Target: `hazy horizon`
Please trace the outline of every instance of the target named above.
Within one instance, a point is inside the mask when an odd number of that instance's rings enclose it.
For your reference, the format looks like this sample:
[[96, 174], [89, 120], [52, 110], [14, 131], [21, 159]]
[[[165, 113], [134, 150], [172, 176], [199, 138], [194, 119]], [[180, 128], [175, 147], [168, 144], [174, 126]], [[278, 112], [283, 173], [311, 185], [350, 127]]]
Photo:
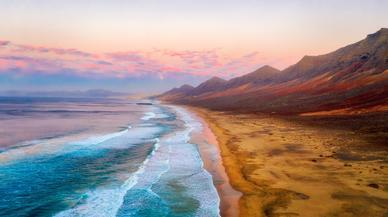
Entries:
[[62, 91], [98, 89], [125, 92], [136, 92], [157, 93], [186, 83], [196, 85], [213, 76], [218, 76], [226, 79], [248, 73], [264, 65], [270, 65], [281, 70], [295, 63], [305, 55], [315, 55], [324, 54], [358, 41], [388, 25], [388, 16], [385, 12], [388, 7], [388, 2], [376, 0], [372, 1], [279, 1], [211, 1], [179, 1], [171, 0], [163, 3], [156, 1], [94, 1], [92, 5], [85, 2], [63, 1], [0, 1], [0, 84], [0, 91], [16, 90], [29, 91]]

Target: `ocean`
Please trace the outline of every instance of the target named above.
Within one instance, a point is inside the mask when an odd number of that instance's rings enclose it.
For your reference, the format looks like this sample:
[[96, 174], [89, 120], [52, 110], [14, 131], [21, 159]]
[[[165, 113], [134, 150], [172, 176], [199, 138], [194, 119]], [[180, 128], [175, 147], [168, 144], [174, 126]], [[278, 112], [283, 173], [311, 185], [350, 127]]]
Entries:
[[0, 97], [0, 216], [56, 216], [60, 217], [83, 216], [93, 217], [128, 216], [219, 216], [220, 200], [210, 174], [205, 170], [197, 145], [190, 142], [192, 132], [201, 128], [201, 123], [183, 108], [159, 104], [155, 102], [151, 105], [138, 105], [135, 101], [118, 99], [41, 98], [10, 97]]

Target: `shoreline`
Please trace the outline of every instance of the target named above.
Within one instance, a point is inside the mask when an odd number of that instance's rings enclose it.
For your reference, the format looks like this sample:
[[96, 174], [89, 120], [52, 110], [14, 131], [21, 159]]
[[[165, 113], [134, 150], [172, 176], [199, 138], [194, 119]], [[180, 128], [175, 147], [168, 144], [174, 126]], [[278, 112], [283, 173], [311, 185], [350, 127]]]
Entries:
[[[233, 207], [239, 211], [232, 216], [263, 216], [263, 213], [256, 209], [254, 210], [255, 204], [263, 204], [260, 200], [260, 196], [256, 195], [259, 194], [262, 198], [263, 191], [256, 186], [252, 183], [247, 180], [244, 175], [241, 171], [241, 165], [235, 155], [232, 153], [227, 144], [230, 138], [226, 135], [224, 130], [214, 122], [206, 111], [208, 110], [202, 108], [185, 106], [189, 110], [198, 116], [199, 116], [214, 136], [216, 146], [218, 148], [224, 170], [231, 186], [236, 191], [240, 193], [239, 197], [237, 201], [233, 201]], [[227, 200], [221, 191], [220, 196], [221, 202]], [[221, 203], [221, 208], [223, 206]]]
[[[203, 119], [216, 137], [225, 170], [234, 189], [242, 193], [238, 202], [239, 216], [249, 217], [254, 216], [299, 216], [304, 217], [325, 215], [330, 216], [385, 216], [388, 199], [387, 183], [388, 171], [387, 150], [384, 146], [384, 135], [373, 133], [383, 131], [386, 117], [364, 117], [348, 119], [333, 117], [310, 118], [306, 117], [288, 117], [260, 116], [253, 114], [227, 113], [219, 111], [211, 111], [203, 108], [189, 107], [189, 109]], [[372, 120], [375, 125], [368, 125]]]
[[229, 177], [224, 166], [224, 160], [222, 156], [219, 144], [217, 140], [217, 136], [213, 132], [206, 119], [194, 108], [185, 106], [184, 108], [191, 112], [193, 116], [201, 122], [202, 128], [200, 131], [193, 131], [192, 133], [190, 142], [197, 144], [202, 160], [204, 164], [204, 167], [210, 174], [212, 176], [213, 182], [216, 188], [220, 198], [220, 215], [224, 217], [234, 217], [239, 216], [240, 212], [239, 201], [242, 195], [242, 193], [231, 186]]

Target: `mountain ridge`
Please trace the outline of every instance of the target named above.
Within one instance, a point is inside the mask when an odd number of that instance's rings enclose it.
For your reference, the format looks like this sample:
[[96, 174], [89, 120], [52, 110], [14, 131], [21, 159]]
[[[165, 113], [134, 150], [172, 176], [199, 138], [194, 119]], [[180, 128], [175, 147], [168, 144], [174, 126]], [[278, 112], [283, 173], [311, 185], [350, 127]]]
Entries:
[[228, 80], [224, 80], [220, 78], [212, 78], [184, 93], [172, 96], [167, 92], [158, 96], [159, 99], [172, 103], [200, 106], [220, 110], [241, 110], [249, 112], [282, 113], [307, 113], [348, 108], [357, 110], [379, 106], [388, 107], [388, 28], [383, 28], [378, 31], [357, 42], [348, 45], [326, 54], [314, 56], [305, 56], [296, 63], [281, 71], [267, 65], [261, 67], [253, 72]]

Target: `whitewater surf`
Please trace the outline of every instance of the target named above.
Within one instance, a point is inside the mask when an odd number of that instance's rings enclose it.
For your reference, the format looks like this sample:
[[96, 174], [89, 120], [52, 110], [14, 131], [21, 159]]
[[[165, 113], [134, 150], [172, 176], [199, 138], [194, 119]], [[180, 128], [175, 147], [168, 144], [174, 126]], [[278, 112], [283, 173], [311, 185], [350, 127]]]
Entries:
[[[103, 217], [116, 216], [219, 216], [219, 211], [220, 200], [210, 174], [204, 169], [202, 160], [196, 144], [190, 144], [192, 130], [201, 128], [201, 123], [192, 117], [189, 112], [182, 108], [155, 104], [145, 106], [129, 103], [126, 108], [128, 112], [115, 122], [108, 124], [122, 130], [102, 134], [90, 130], [86, 133], [72, 134], [40, 140], [35, 140], [27, 146], [15, 146], [0, 153], [0, 192], [3, 196], [0, 202], [0, 216], [99, 216]], [[90, 118], [99, 118], [95, 112], [83, 112]], [[101, 103], [98, 107], [108, 113], [112, 111]], [[128, 122], [123, 126], [123, 118], [128, 118]], [[77, 109], [75, 114], [78, 119], [80, 114]], [[58, 102], [58, 107], [64, 102]], [[76, 102], [75, 107], [79, 108]]]

